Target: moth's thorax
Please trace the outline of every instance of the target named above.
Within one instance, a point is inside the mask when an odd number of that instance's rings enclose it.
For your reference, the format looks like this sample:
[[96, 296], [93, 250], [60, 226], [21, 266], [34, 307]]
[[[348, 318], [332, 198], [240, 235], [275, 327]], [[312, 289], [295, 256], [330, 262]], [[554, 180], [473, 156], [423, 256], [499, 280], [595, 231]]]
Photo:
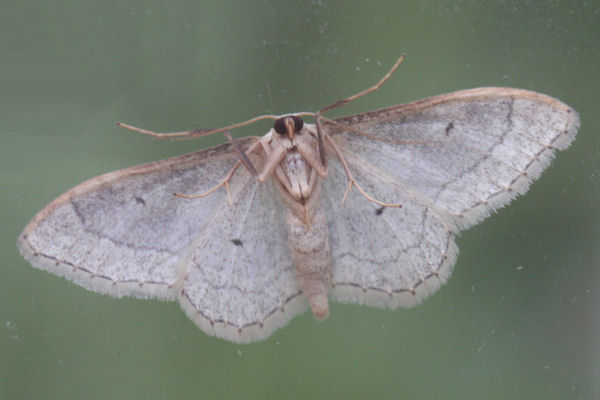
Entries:
[[317, 143], [315, 139], [306, 128], [294, 135], [293, 139], [286, 137], [274, 137], [272, 144], [277, 146], [281, 146], [285, 148], [286, 152], [275, 171], [275, 177], [279, 182], [283, 188], [294, 200], [303, 204], [307, 202], [313, 194], [315, 186], [318, 180], [318, 176], [316, 171], [306, 158], [307, 150], [316, 149]]
[[297, 201], [304, 202], [308, 200], [311, 196], [316, 179], [316, 174], [314, 170], [304, 159], [301, 154], [294, 150], [290, 150], [278, 166], [281, 167], [277, 169], [277, 179], [281, 180], [291, 196]]

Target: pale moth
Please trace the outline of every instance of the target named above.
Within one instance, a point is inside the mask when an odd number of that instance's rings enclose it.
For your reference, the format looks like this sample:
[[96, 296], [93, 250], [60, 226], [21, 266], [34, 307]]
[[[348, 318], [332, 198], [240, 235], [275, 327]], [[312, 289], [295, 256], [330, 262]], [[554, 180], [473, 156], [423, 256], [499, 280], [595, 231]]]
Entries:
[[[162, 138], [192, 138], [218, 132], [227, 132], [227, 144], [164, 160], [109, 173], [83, 183], [57, 198], [34, 217], [18, 238], [19, 251], [33, 266], [60, 275], [92, 291], [113, 295], [177, 300], [188, 315], [205, 333], [238, 343], [264, 339], [309, 305], [317, 320], [329, 315], [328, 299], [393, 308], [414, 306], [447, 281], [458, 252], [453, 235], [471, 226], [524, 192], [549, 164], [556, 150], [566, 149], [574, 138], [579, 124], [578, 113], [553, 97], [520, 89], [489, 87], [461, 91], [331, 120], [321, 114], [377, 89], [401, 63], [402, 56], [387, 75], [373, 87], [314, 113], [259, 117], [226, 128], [161, 134], [121, 124], [125, 128]], [[262, 119], [274, 119], [274, 127], [264, 136], [233, 140], [227, 130]], [[302, 116], [313, 116], [315, 124], [303, 122]]]

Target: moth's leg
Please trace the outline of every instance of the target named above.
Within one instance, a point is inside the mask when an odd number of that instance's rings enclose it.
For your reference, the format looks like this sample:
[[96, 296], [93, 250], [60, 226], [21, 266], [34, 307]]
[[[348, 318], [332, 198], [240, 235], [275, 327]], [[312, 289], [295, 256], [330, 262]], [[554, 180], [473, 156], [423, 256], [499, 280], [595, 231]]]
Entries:
[[189, 131], [185, 131], [165, 133], [159, 133], [139, 128], [119, 122], [117, 122], [117, 126], [120, 126], [129, 130], [144, 134], [163, 139], [187, 140], [229, 130], [247, 125], [265, 119], [271, 119], [275, 120], [281, 117], [280, 116], [272, 115], [261, 115], [245, 121], [224, 127], [215, 129], [198, 129]]
[[187, 199], [193, 199], [202, 198], [207, 196], [217, 191], [220, 187], [225, 186], [226, 188], [228, 200], [231, 206], [232, 202], [229, 189], [229, 182], [236, 171], [242, 163], [241, 161], [238, 161], [230, 171], [228, 174], [221, 182], [210, 189], [204, 192], [199, 194], [191, 195], [180, 193], [175, 192], [174, 194], [175, 196]]
[[325, 138], [329, 143], [335, 151], [336, 155], [342, 164], [346, 174], [348, 180], [348, 184], [344, 195], [342, 201], [343, 204], [346, 199], [348, 194], [353, 186], [368, 200], [374, 203], [384, 207], [402, 207], [401, 204], [388, 203], [382, 202], [372, 197], [366, 193], [354, 179], [345, 159], [337, 146], [330, 136], [326, 134]]
[[[235, 173], [238, 168], [243, 164], [243, 160], [239, 160], [233, 167], [227, 175], [221, 182], [210, 189], [202, 193], [194, 195], [190, 195], [179, 193], [174, 193], [175, 196], [190, 199], [202, 198], [207, 196], [213, 193], [223, 186], [225, 186], [227, 193], [228, 200], [231, 206], [232, 202], [231, 197], [229, 189], [229, 182]], [[258, 141], [252, 144], [244, 154], [244, 155], [247, 160], [247, 155], [251, 154], [255, 152], [260, 148], [260, 139]], [[238, 145], [236, 152], [240, 150]]]
[[314, 147], [308, 144], [304, 141], [296, 141], [296, 149], [300, 154], [310, 165], [319, 175], [321, 178], [325, 179], [327, 176], [327, 166], [323, 164], [322, 159], [321, 161], [320, 151], [315, 152]]
[[325, 153], [325, 149], [323, 141], [323, 131], [321, 123], [321, 116], [318, 112], [315, 116], [315, 122], [317, 133], [317, 147], [319, 155], [321, 162], [325, 169], [329, 168], [328, 167], [328, 161]]
[[229, 132], [225, 131], [225, 135], [228, 139], [232, 147], [237, 154], [240, 160], [251, 174], [256, 177], [258, 174], [254, 166], [247, 156], [242, 150]]
[[340, 100], [321, 109], [317, 114], [323, 113], [328, 110], [342, 106], [367, 94], [376, 90], [386, 81], [387, 81], [394, 72], [399, 66], [405, 58], [405, 54], [402, 54], [400, 58], [396, 62], [390, 70], [378, 83], [373, 86], [354, 95], [344, 99]]
[[293, 189], [289, 181], [284, 174], [280, 164], [287, 153], [287, 150], [283, 152], [281, 146], [277, 147], [278, 151], [271, 146], [269, 142], [261, 140], [262, 141], [263, 151], [265, 152], [267, 161], [264, 165], [258, 180], [262, 182], [268, 177], [275, 173], [280, 178], [275, 180], [285, 188], [284, 192], [292, 192]]
[[260, 144], [267, 157], [268, 157], [271, 152], [272, 152], [272, 148], [270, 144], [271, 143], [268, 138], [267, 140], [264, 136], [260, 140]]
[[287, 149], [282, 146], [276, 146], [275, 148], [271, 148], [268, 144], [261, 141], [260, 142], [262, 147], [266, 154], [266, 159], [264, 164], [257, 178], [260, 182], [264, 182], [267, 178], [271, 176], [274, 170], [276, 169], [287, 153]]

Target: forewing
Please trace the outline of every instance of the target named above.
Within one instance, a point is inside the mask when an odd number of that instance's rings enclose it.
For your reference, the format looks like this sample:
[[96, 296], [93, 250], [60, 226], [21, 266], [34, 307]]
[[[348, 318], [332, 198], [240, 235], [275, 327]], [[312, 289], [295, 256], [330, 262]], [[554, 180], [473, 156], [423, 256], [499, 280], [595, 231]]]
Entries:
[[465, 228], [485, 217], [493, 210], [504, 205], [519, 194], [524, 193], [550, 162], [556, 149], [565, 149], [574, 138], [579, 124], [578, 114], [565, 104], [548, 96], [524, 90], [505, 88], [480, 88], [442, 95], [408, 104], [337, 119], [337, 122], [365, 132], [368, 136], [331, 124], [326, 126], [337, 145], [358, 156], [361, 160], [392, 176], [402, 186], [426, 196], [436, 207], [450, 215], [459, 227]]
[[415, 305], [442, 285], [448, 278], [457, 255], [457, 251], [452, 232], [454, 225], [451, 220], [445, 220], [426, 198], [401, 185], [390, 175], [383, 174], [374, 167], [350, 153], [344, 153], [345, 157], [356, 180], [366, 192], [383, 202], [402, 203], [402, 208], [383, 208], [365, 198], [356, 189], [350, 192], [344, 204], [340, 204], [347, 184], [346, 175], [338, 160], [330, 160], [329, 175], [323, 186], [324, 204], [327, 210], [332, 258], [332, 297], [339, 301], [391, 307]]
[[201, 329], [212, 335], [237, 342], [246, 342], [265, 338], [295, 315], [306, 308], [306, 301], [297, 283], [287, 245], [287, 233], [281, 199], [271, 180], [261, 184], [247, 174], [248, 178], [245, 183], [240, 182], [232, 189], [233, 207], [225, 203], [215, 212], [214, 221], [195, 242], [187, 264], [180, 299], [182, 307]]
[[[206, 198], [192, 200], [175, 197], [174, 191], [189, 194], [202, 193], [220, 182], [239, 159], [228, 143], [220, 146], [157, 162], [109, 173], [85, 182], [59, 197], [34, 217], [19, 237], [18, 246], [21, 253], [33, 266], [63, 276], [88, 289], [117, 296], [129, 295], [143, 298], [154, 297], [169, 299], [176, 299], [178, 274], [185, 265], [181, 262], [193, 243], [208, 227], [216, 210], [220, 209], [227, 200], [224, 187]], [[255, 138], [239, 141], [246, 148]]]

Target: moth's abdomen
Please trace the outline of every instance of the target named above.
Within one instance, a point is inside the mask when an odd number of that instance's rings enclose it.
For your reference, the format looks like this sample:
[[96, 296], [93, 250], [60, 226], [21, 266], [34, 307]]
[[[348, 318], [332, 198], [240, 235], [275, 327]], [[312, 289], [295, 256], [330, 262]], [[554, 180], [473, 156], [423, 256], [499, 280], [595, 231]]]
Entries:
[[307, 296], [315, 318], [321, 320], [328, 316], [328, 294], [331, 278], [331, 255], [329, 241], [329, 234], [323, 209], [319, 208], [309, 213], [309, 221], [302, 220], [289, 210], [285, 213], [288, 231], [288, 246], [303, 292]]

